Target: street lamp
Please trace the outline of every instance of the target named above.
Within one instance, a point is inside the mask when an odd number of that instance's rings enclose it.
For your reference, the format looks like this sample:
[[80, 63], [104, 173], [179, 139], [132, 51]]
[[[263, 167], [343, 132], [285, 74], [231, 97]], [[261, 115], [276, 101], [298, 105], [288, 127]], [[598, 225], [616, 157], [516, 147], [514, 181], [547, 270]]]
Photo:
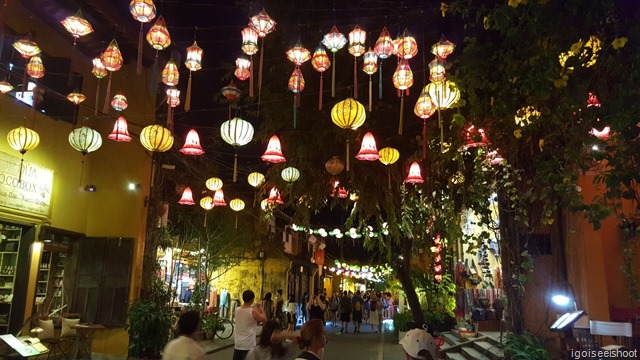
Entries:
[[570, 304], [573, 303], [574, 310], [577, 311], [577, 305], [574, 288], [570, 282], [565, 281], [561, 283], [560, 282], [558, 291], [553, 293], [551, 299], [557, 306], [565, 307]]

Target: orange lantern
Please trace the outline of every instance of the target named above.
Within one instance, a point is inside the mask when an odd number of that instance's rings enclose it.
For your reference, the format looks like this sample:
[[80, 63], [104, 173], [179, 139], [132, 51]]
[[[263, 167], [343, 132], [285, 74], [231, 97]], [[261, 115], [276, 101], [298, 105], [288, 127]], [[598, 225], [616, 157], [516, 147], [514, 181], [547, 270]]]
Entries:
[[378, 91], [379, 99], [382, 99], [383, 94], [382, 79], [382, 62], [386, 59], [393, 55], [394, 51], [393, 43], [390, 35], [386, 27], [383, 28], [374, 46], [374, 50], [380, 60], [379, 81], [379, 87]]
[[81, 103], [85, 100], [86, 100], [86, 96], [84, 94], [80, 93], [77, 90], [67, 95], [67, 99], [75, 105], [79, 105]]
[[15, 41], [12, 45], [14, 49], [20, 53], [23, 58], [28, 59], [35, 55], [40, 54], [41, 50], [36, 43], [28, 38], [22, 39]]
[[407, 60], [413, 58], [418, 52], [418, 48], [417, 43], [414, 37], [413, 37], [406, 28], [403, 32], [396, 40], [393, 44], [394, 46], [394, 51], [398, 58]]
[[323, 86], [323, 74], [331, 65], [329, 58], [323, 46], [319, 45], [316, 49], [311, 59], [311, 63], [315, 71], [320, 72], [320, 82], [319, 101], [318, 110], [322, 111]]
[[143, 24], [151, 21], [155, 18], [156, 14], [156, 8], [152, 0], [132, 0], [129, 5], [129, 10], [132, 15], [136, 21], [140, 22], [140, 26], [138, 44], [137, 72], [138, 75], [142, 74], [142, 47], [144, 34], [143, 33]]
[[163, 83], [168, 86], [174, 86], [178, 85], [179, 81], [179, 74], [178, 69], [176, 64], [173, 60], [169, 60], [165, 66], [161, 74]]
[[125, 110], [128, 106], [128, 101], [125, 95], [120, 92], [118, 92], [113, 98], [111, 102], [111, 104], [112, 108], [118, 112], [121, 112]]
[[370, 161], [374, 161], [379, 160], [380, 156], [377, 149], [375, 139], [371, 132], [367, 132], [364, 136], [362, 142], [360, 150], [355, 157], [359, 160]]
[[250, 72], [250, 68], [251, 64], [250, 60], [244, 57], [238, 57], [236, 60], [236, 69], [234, 73], [234, 74], [239, 80], [243, 81], [250, 77], [251, 73]]
[[366, 31], [362, 30], [357, 25], [348, 35], [349, 43], [348, 50], [354, 57], [354, 99], [358, 99], [358, 95], [357, 66], [357, 58], [365, 53], [366, 49]]
[[201, 155], [205, 153], [200, 143], [199, 135], [195, 129], [191, 129], [187, 135], [185, 142], [183, 146], [179, 151], [186, 155], [197, 155], [195, 156]]
[[436, 112], [436, 107], [428, 93], [425, 87], [422, 91], [414, 107], [414, 114], [422, 119], [423, 119], [423, 128], [422, 132], [423, 148], [423, 159], [427, 158], [426, 157], [426, 119], [432, 116]]
[[455, 44], [443, 38], [439, 41], [439, 42], [433, 45], [431, 49], [431, 53], [435, 55], [439, 59], [444, 60], [453, 52], [455, 48]]
[[103, 113], [107, 113], [108, 111], [111, 84], [112, 74], [114, 72], [120, 70], [123, 64], [123, 59], [119, 48], [116, 40], [114, 38], [107, 48], [100, 57], [103, 65], [110, 73], [105, 97], [105, 101], [103, 109]]
[[270, 139], [267, 148], [265, 152], [262, 156], [261, 159], [266, 162], [275, 163], [285, 162], [286, 160], [282, 153], [280, 141], [277, 135], [273, 135]]
[[253, 87], [254, 89], [253, 80], [254, 80], [253, 73], [253, 55], [258, 52], [258, 32], [251, 27], [246, 27], [241, 31], [242, 41], [241, 49], [245, 54], [250, 56], [250, 73], [249, 96], [253, 97], [254, 95]]
[[438, 58], [436, 58], [429, 63], [429, 77], [430, 81], [435, 83], [443, 81], [446, 79], [446, 71], [444, 62]]
[[296, 128], [297, 122], [297, 109], [299, 106], [300, 93], [304, 90], [305, 85], [305, 81], [301, 71], [297, 66], [293, 72], [288, 82], [288, 89], [294, 93], [293, 115], [294, 115], [293, 121], [294, 129]]
[[185, 187], [180, 200], [178, 202], [179, 204], [184, 205], [195, 205], [193, 198], [192, 189], [191, 191], [190, 187]]
[[422, 183], [425, 181], [424, 180], [421, 175], [421, 170], [418, 162], [413, 161], [411, 165], [409, 171], [407, 178], [403, 181], [406, 183], [415, 184]]
[[42, 60], [39, 55], [33, 55], [26, 66], [26, 71], [28, 75], [32, 78], [37, 79], [42, 78], [45, 74], [45, 69]]
[[264, 9], [257, 14], [251, 17], [249, 25], [256, 31], [259, 37], [263, 39], [262, 41], [260, 54], [259, 67], [258, 82], [259, 90], [258, 103], [260, 102], [261, 96], [261, 90], [263, 66], [264, 52], [264, 39], [266, 35], [274, 31], [275, 31], [276, 22], [268, 15]]
[[128, 131], [128, 125], [126, 120], [123, 116], [119, 116], [117, 120], [115, 121], [113, 130], [108, 136], [108, 138], [117, 142], [131, 142], [131, 137]]
[[403, 124], [404, 100], [405, 91], [408, 96], [408, 90], [413, 84], [414, 80], [412, 71], [407, 60], [401, 59], [398, 63], [396, 70], [394, 73], [392, 78], [394, 86], [399, 90], [401, 100], [400, 107], [400, 117], [398, 134], [402, 136]]
[[331, 174], [335, 176], [343, 171], [345, 167], [345, 163], [337, 156], [335, 156], [325, 162], [325, 169]]
[[377, 65], [378, 55], [372, 50], [370, 49], [364, 54], [363, 59], [364, 63], [363, 64], [363, 71], [369, 75], [369, 100], [368, 109], [371, 113], [372, 109], [372, 80], [371, 75], [375, 73], [378, 69], [378, 63]]
[[76, 43], [77, 38], [90, 34], [94, 31], [91, 25], [82, 15], [80, 9], [74, 16], [69, 16], [60, 22], [71, 35], [74, 39], [74, 46]]
[[189, 76], [187, 88], [187, 92], [185, 102], [184, 110], [188, 112], [191, 106], [191, 99], [192, 77], [192, 72], [200, 70], [202, 67], [202, 63], [203, 49], [198, 46], [196, 41], [194, 40], [194, 44], [186, 49], [187, 53], [186, 56], [185, 65], [189, 70]]
[[171, 43], [171, 38], [167, 28], [166, 23], [163, 17], [160, 15], [154, 24], [147, 33], [146, 38], [147, 42], [157, 51], [166, 49]]
[[224, 193], [222, 189], [219, 189], [215, 191], [213, 199], [213, 205], [216, 206], [225, 206], [227, 205], [224, 199]]
[[311, 56], [310, 51], [303, 47], [299, 39], [293, 47], [286, 51], [287, 58], [297, 66], [303, 65], [302, 64], [307, 61], [310, 60]]
[[338, 31], [337, 27], [334, 25], [329, 33], [325, 34], [323, 38], [322, 43], [325, 47], [333, 53], [333, 63], [334, 65], [332, 71], [332, 97], [335, 97], [335, 69], [336, 65], [335, 58], [335, 53], [345, 46], [348, 41], [344, 35]]

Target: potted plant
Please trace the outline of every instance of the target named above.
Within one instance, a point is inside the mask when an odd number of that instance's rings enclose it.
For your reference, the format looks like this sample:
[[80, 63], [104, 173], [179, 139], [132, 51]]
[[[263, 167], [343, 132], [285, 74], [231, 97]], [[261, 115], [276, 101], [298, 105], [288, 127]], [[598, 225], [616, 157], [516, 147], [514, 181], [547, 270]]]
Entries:
[[398, 339], [402, 339], [406, 333], [409, 329], [410, 323], [412, 323], [413, 319], [412, 315], [410, 311], [406, 311], [394, 314], [393, 318], [394, 332], [398, 337]]

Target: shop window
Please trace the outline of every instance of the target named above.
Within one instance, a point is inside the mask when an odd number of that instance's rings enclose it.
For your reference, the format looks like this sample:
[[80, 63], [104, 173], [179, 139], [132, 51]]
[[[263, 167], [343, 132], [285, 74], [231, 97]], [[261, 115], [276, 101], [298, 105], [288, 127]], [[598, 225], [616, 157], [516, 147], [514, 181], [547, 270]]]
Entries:
[[76, 268], [71, 305], [71, 311], [81, 313], [83, 322], [98, 323], [110, 327], [119, 327], [125, 324], [126, 318], [131, 271], [134, 239], [130, 238], [82, 238], [74, 247]]
[[529, 234], [520, 237], [520, 247], [523, 251], [527, 250], [530, 255], [533, 256], [552, 255], [551, 235], [547, 234]]

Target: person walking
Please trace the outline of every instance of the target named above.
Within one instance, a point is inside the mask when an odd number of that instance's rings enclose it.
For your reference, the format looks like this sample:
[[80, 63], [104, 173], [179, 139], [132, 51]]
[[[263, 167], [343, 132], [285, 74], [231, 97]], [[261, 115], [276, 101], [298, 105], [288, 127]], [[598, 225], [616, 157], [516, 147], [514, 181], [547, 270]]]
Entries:
[[381, 306], [377, 296], [373, 291], [370, 299], [370, 309], [369, 320], [371, 327], [372, 332], [375, 325], [377, 328], [376, 332], [381, 333], [381, 319], [382, 315], [380, 310]]
[[170, 341], [164, 348], [162, 358], [164, 360], [204, 360], [206, 353], [200, 344], [196, 341], [196, 337], [200, 328], [200, 317], [198, 312], [192, 311], [188, 311], [180, 316], [177, 324], [179, 337]]
[[301, 306], [302, 323], [305, 323], [308, 319], [308, 315], [307, 304], [309, 301], [309, 297], [307, 292], [304, 292], [301, 303]]
[[363, 313], [364, 307], [364, 302], [359, 289], [355, 294], [352, 299], [353, 318], [354, 328], [355, 326], [354, 333], [360, 333], [360, 326], [362, 322]]
[[275, 314], [274, 309], [275, 309], [273, 300], [272, 299], [272, 294], [273, 293], [269, 292], [264, 295], [263, 302], [263, 307], [267, 320], [269, 320], [273, 319]]
[[297, 323], [297, 305], [295, 302], [295, 296], [290, 294], [289, 299], [287, 306], [287, 329], [290, 333], [295, 331], [295, 327]]
[[326, 335], [325, 328], [321, 320], [317, 319], [311, 319], [303, 325], [301, 329], [298, 341], [299, 346], [303, 351], [295, 360], [322, 360], [324, 355], [324, 350], [328, 341]]
[[256, 347], [248, 352], [245, 360], [294, 360], [296, 353], [296, 343], [291, 340], [298, 340], [299, 335], [289, 332], [283, 332], [278, 321], [274, 319], [267, 321], [263, 326], [262, 332]]
[[242, 295], [243, 303], [240, 307], [237, 307], [234, 313], [235, 317], [234, 347], [233, 360], [245, 360], [247, 353], [256, 346], [256, 331], [258, 323], [264, 323], [267, 319], [264, 311], [259, 303], [254, 305], [255, 296], [254, 292], [250, 290], [245, 290]]
[[342, 296], [340, 299], [340, 319], [342, 323], [341, 329], [339, 333], [348, 333], [348, 326], [351, 319], [351, 301], [348, 295], [347, 291], [344, 291]]

